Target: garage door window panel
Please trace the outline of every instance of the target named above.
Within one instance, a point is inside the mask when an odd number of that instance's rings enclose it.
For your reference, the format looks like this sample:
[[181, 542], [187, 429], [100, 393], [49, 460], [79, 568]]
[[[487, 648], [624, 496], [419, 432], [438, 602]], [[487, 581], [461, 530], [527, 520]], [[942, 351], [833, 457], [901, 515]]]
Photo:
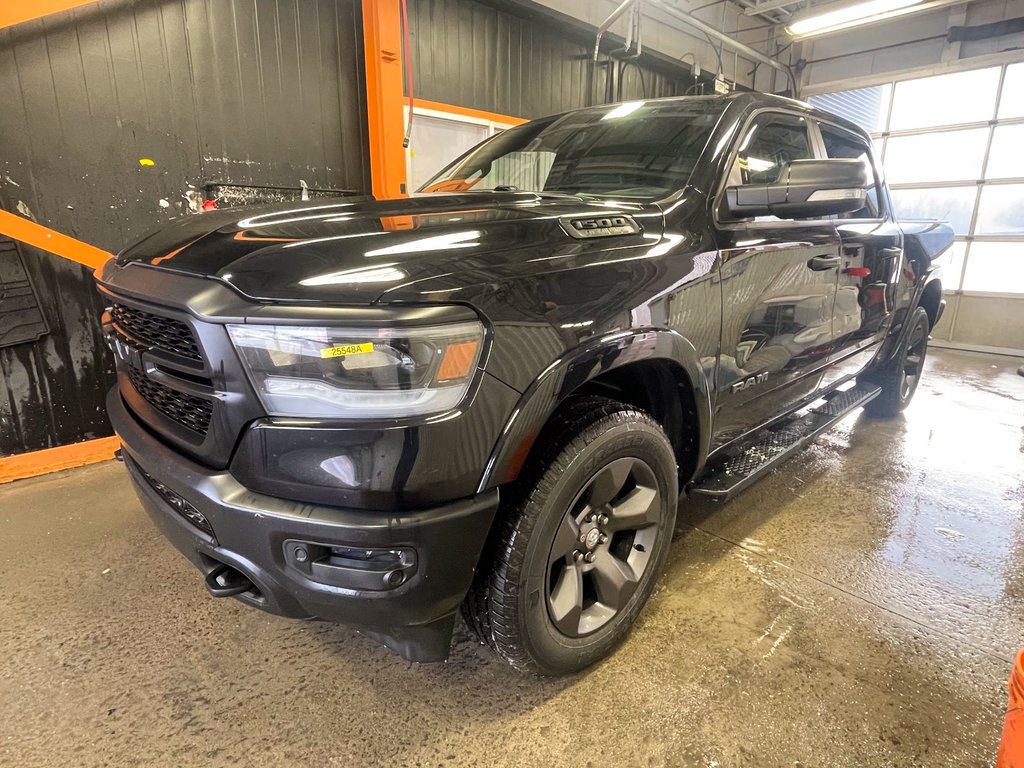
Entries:
[[1024, 235], [1024, 184], [992, 184], [984, 187], [981, 194], [976, 229], [976, 235]]
[[996, 100], [1000, 75], [1000, 66], [903, 81], [896, 83], [889, 129], [894, 131], [987, 121], [995, 116]]
[[945, 286], [960, 286], [963, 273], [965, 261], [967, 256], [968, 244], [965, 240], [956, 240], [953, 245], [948, 256], [948, 260], [943, 265], [943, 276], [942, 281]]
[[1024, 178], [1024, 123], [1020, 124], [1002, 125], [994, 129], [989, 159], [986, 172], [986, 178], [993, 179], [1018, 178]]
[[1007, 66], [1002, 90], [1000, 106], [998, 114], [999, 119], [1016, 118], [1024, 118], [1024, 62]]
[[941, 219], [948, 221], [958, 235], [969, 235], [971, 219], [977, 194], [977, 184], [940, 188], [908, 189], [892, 189], [891, 194], [897, 219]]
[[964, 277], [963, 290], [977, 292], [1008, 293], [1024, 293], [1024, 242], [975, 242], [971, 244], [970, 259]]
[[[989, 132], [988, 128], [974, 129], [891, 137], [888, 141], [886, 162], [885, 167], [889, 184], [955, 181], [974, 181], [981, 178], [986, 146]], [[950, 151], [955, 146], [956, 151]]]

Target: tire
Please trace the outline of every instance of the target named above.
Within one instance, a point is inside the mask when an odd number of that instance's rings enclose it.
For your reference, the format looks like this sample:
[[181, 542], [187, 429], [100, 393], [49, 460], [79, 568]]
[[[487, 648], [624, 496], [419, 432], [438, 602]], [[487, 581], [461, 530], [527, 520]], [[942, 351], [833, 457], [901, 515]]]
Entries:
[[517, 670], [548, 676], [564, 675], [586, 668], [608, 655], [626, 636], [651, 593], [670, 546], [678, 499], [678, 470], [673, 449], [662, 427], [648, 414], [632, 406], [604, 398], [588, 396], [571, 400], [555, 414], [536, 444], [542, 447], [529, 461], [504, 501], [492, 537], [462, 610], [469, 626], [497, 653]]
[[873, 380], [882, 388], [881, 393], [865, 405], [865, 412], [872, 418], [891, 418], [902, 412], [908, 405], [916, 392], [922, 373], [927, 351], [930, 323], [926, 310], [918, 306], [911, 315], [909, 331], [903, 346], [892, 360]]

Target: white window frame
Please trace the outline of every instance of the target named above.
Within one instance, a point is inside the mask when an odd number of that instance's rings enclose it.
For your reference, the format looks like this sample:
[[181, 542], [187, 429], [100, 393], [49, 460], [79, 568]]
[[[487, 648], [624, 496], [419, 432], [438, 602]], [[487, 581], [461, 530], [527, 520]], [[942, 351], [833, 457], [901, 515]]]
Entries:
[[[431, 117], [487, 127], [487, 138], [519, 124], [494, 119], [465, 114], [455, 111], [449, 111], [442, 109], [430, 108], [418, 105], [414, 101], [412, 113], [414, 117], [419, 116]], [[412, 179], [412, 156], [413, 150], [411, 146], [405, 149], [406, 179]], [[409, 107], [407, 103], [403, 107], [403, 117], [408, 126], [409, 112]]]

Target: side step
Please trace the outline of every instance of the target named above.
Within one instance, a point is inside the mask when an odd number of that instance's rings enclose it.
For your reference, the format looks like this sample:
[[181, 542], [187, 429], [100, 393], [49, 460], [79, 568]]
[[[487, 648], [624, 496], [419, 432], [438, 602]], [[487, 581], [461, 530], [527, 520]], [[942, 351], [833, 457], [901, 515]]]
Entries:
[[691, 495], [709, 497], [717, 501], [724, 501], [737, 494], [811, 442], [816, 437], [829, 429], [842, 419], [880, 394], [881, 389], [875, 385], [859, 384], [848, 389], [831, 393], [823, 404], [759, 433], [751, 442], [723, 457], [712, 459], [704, 473], [687, 491]]

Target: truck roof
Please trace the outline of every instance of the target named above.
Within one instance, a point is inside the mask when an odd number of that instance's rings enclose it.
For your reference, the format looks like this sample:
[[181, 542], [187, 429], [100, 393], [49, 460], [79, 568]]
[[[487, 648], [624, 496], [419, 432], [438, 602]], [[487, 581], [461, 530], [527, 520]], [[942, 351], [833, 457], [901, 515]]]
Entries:
[[691, 95], [664, 97], [649, 99], [637, 99], [594, 105], [545, 116], [537, 119], [546, 119], [559, 117], [566, 114], [591, 111], [603, 111], [621, 104], [639, 101], [649, 104], [665, 104], [695, 102], [715, 103], [720, 101], [723, 111], [730, 105], [735, 104], [741, 108], [756, 107], [777, 107], [800, 112], [817, 119], [824, 119], [837, 124], [869, 140], [870, 137], [862, 127], [845, 118], [814, 106], [806, 102], [782, 96], [754, 91], [738, 91], [726, 94], [706, 95]]

